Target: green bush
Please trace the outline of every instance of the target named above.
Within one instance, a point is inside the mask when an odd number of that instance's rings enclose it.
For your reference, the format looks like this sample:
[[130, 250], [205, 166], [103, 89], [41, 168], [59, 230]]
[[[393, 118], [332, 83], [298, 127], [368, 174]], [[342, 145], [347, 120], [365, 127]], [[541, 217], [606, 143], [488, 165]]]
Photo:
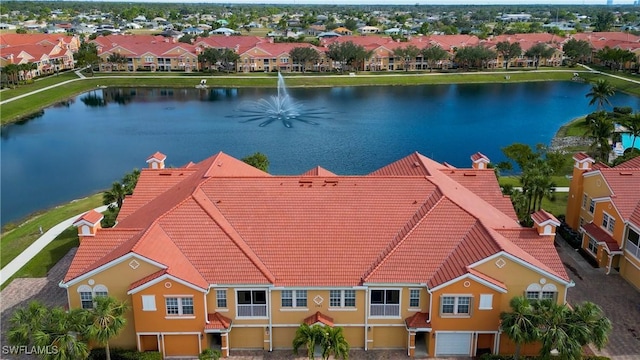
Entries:
[[[115, 348], [110, 350], [111, 360], [162, 360], [162, 355], [158, 352], [139, 352], [134, 350], [130, 350], [122, 349]], [[102, 360], [106, 359], [105, 348], [97, 348], [91, 350], [88, 360]]]

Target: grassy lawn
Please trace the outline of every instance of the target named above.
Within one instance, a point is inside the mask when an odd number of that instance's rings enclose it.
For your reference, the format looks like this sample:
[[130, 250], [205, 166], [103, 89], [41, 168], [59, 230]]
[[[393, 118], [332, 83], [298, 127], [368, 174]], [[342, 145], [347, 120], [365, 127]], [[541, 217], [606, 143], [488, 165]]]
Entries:
[[[275, 87], [277, 74], [242, 74], [238, 75], [190, 73], [134, 73], [120, 72], [122, 73], [97, 74], [93, 77], [59, 86], [53, 91], [45, 91], [4, 104], [0, 116], [2, 125], [12, 122], [67, 99], [100, 86], [139, 87], [194, 87], [199, 84], [200, 78], [207, 78], [209, 87]], [[382, 75], [359, 73], [355, 76], [332, 74], [325, 75], [307, 74], [286, 75], [288, 87], [322, 87], [345, 86], [392, 85], [450, 84], [455, 83], [495, 83], [537, 81], [555, 81], [570, 80], [571, 72], [552, 71], [538, 72], [528, 71], [526, 72], [510, 72], [510, 79], [506, 80], [503, 73], [402, 73]], [[2, 99], [8, 99], [50, 85], [56, 81], [61, 82], [70, 79], [66, 76], [76, 76], [65, 74], [58, 77], [43, 78], [43, 86], [38, 82], [2, 92]]]
[[[501, 176], [499, 179], [499, 184], [502, 186], [506, 185], [510, 185], [514, 187], [521, 187], [522, 185], [520, 181], [520, 176]], [[570, 184], [570, 179], [564, 176], [560, 176], [556, 175], [557, 176], [552, 176], [552, 180], [556, 185], [558, 187], [568, 187]]]
[[53, 85], [60, 83], [67, 80], [78, 79], [78, 77], [72, 70], [67, 72], [61, 73], [58, 75], [54, 75], [39, 79], [30, 84], [22, 85], [13, 89], [8, 89], [0, 92], [0, 101], [6, 100], [21, 95]]
[[569, 193], [555, 193], [553, 201], [546, 198], [543, 198], [542, 204], [542, 208], [557, 217], [566, 213], [566, 209]]
[[70, 227], [63, 232], [31, 260], [2, 285], [1, 289], [7, 286], [14, 278], [32, 278], [45, 277], [50, 269], [74, 247], [80, 246], [76, 227]]
[[42, 226], [43, 231], [45, 232], [62, 221], [88, 210], [102, 205], [102, 194], [100, 193], [83, 199], [75, 200], [71, 202], [29, 217], [29, 219], [21, 224], [8, 224], [3, 228], [2, 237], [0, 244], [1, 251], [0, 256], [0, 262], [3, 266], [7, 264], [25, 249], [33, 243], [40, 235], [39, 227]]

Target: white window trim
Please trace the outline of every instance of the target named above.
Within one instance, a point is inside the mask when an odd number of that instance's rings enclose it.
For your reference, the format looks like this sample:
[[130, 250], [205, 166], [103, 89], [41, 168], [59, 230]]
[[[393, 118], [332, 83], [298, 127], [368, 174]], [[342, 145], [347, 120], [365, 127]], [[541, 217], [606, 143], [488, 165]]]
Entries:
[[640, 238], [638, 245], [633, 244], [629, 238], [629, 234], [631, 230], [635, 233], [638, 233], [640, 236], [640, 232], [630, 227], [628, 227], [626, 234], [624, 238], [624, 247], [625, 253], [627, 253], [635, 259], [636, 259], [640, 260]]
[[[357, 306], [357, 294], [356, 290], [352, 289], [331, 289], [329, 295], [329, 310], [334, 311], [356, 311], [357, 309], [356, 304]], [[340, 291], [340, 306], [331, 306], [331, 291]], [[345, 306], [346, 300], [346, 291], [354, 291], [354, 306]]]
[[[266, 288], [236, 288], [235, 291], [235, 313], [237, 319], [268, 319], [270, 310], [269, 309], [270, 304], [269, 293]], [[241, 291], [248, 291], [252, 292], [257, 291], [261, 291], [265, 293], [265, 305], [267, 310], [266, 312], [266, 316], [239, 316], [238, 307], [240, 305], [247, 305], [249, 304], [239, 304], [239, 300], [238, 293]], [[249, 305], [261, 305], [263, 304], [252, 304]], [[253, 296], [251, 301], [253, 302]]]
[[[227, 290], [229, 289], [223, 288], [225, 289], [219, 288], [216, 289], [216, 307], [217, 311], [228, 311], [228, 297]], [[222, 307], [219, 306], [219, 300], [221, 300], [221, 299], [218, 294], [219, 294], [218, 291], [224, 292], [224, 299], [226, 303], [226, 306]]]
[[536, 301], [548, 299], [543, 297], [543, 293], [548, 292], [552, 292], [555, 294], [552, 300], [556, 300], [558, 296], [558, 287], [554, 284], [548, 283], [541, 287], [538, 283], [534, 283], [529, 285], [525, 291], [525, 298], [527, 293], [532, 293], [537, 292], [537, 299], [526, 298], [531, 301]]
[[108, 296], [108, 289], [105, 285], [101, 284], [98, 284], [93, 287], [92, 287], [88, 285], [80, 285], [77, 289], [78, 294], [80, 298], [80, 304], [82, 308], [84, 308], [82, 305], [83, 300], [81, 294], [84, 293], [89, 293], [91, 296], [91, 300], [93, 304], [94, 305], [90, 308], [85, 308], [86, 309], [91, 309], [95, 308], [95, 300], [97, 296], [96, 294], [99, 292], [103, 292], [107, 294], [106, 296]]
[[[589, 253], [590, 254], [595, 257], [596, 255], [597, 257], [598, 247], [598, 241], [592, 238], [591, 236], [587, 235], [588, 240], [587, 249]], [[595, 248], [595, 252], [591, 249], [592, 245], [593, 244]]]
[[588, 194], [584, 193], [583, 195], [582, 204], [581, 208], [583, 209], [587, 209], [587, 205], [589, 202], [589, 198]]
[[[615, 225], [616, 219], [608, 213], [604, 211], [603, 212], [603, 218], [601, 224], [601, 228], [610, 234], [613, 234], [613, 230], [615, 229]], [[613, 229], [609, 230], [609, 226], [611, 225], [611, 221], [613, 220]], [[607, 220], [607, 224], [605, 228], [604, 221], [605, 223], [605, 217]]]
[[[195, 318], [195, 313], [196, 311], [195, 307], [195, 303], [192, 295], [164, 295], [165, 301], [165, 318], [169, 319], [172, 318], [177, 318], [184, 319]], [[177, 299], [178, 310], [178, 314], [168, 314], [168, 308], [167, 299], [172, 298]], [[192, 300], [193, 314], [183, 314], [183, 299], [186, 299], [189, 298]]]
[[[420, 309], [421, 297], [421, 289], [419, 288], [410, 288], [409, 291], [409, 310], [411, 311], [415, 311], [417, 308], [418, 310]], [[417, 296], [418, 304], [417, 306], [411, 306], [411, 302], [412, 298], [411, 295], [413, 291], [417, 291], [418, 293], [418, 298]]]
[[[439, 312], [441, 317], [471, 317], [472, 313], [473, 302], [473, 298], [474, 298], [472, 294], [442, 294], [440, 297], [440, 303]], [[454, 297], [454, 304], [453, 313], [443, 313], [443, 305], [442, 301], [444, 297]], [[468, 313], [459, 313], [458, 307], [460, 306], [459, 301], [460, 298], [469, 298], [469, 304], [467, 305], [469, 310]]]
[[[587, 211], [588, 213], [593, 215], [595, 213], [596, 203], [594, 199], [591, 199], [588, 206]], [[592, 212], [591, 205], [592, 203], [593, 205], [593, 210]]]
[[[308, 311], [308, 291], [305, 289], [285, 289], [280, 291], [281, 297], [280, 306], [280, 310], [285, 311]], [[282, 304], [283, 296], [285, 291], [291, 292], [291, 296], [292, 306], [283, 306]], [[297, 293], [299, 291], [305, 291], [305, 295], [304, 299], [306, 300], [307, 305], [303, 306], [298, 306], [298, 300], [303, 298], [302, 297], [298, 298]]]
[[[402, 308], [402, 288], [370, 288], [369, 293], [368, 300], [369, 298], [369, 303], [367, 307], [368, 317], [371, 319], [400, 319], [403, 313], [399, 310]], [[371, 301], [372, 297], [371, 295], [372, 291], [376, 291], [381, 290], [385, 291], [385, 302], [386, 300], [386, 291], [399, 291], [398, 300], [398, 304], [399, 316], [373, 316], [369, 313], [371, 313], [371, 305], [381, 305], [379, 304], [372, 304]], [[384, 305], [397, 305], [395, 304], [388, 304], [384, 303]]]

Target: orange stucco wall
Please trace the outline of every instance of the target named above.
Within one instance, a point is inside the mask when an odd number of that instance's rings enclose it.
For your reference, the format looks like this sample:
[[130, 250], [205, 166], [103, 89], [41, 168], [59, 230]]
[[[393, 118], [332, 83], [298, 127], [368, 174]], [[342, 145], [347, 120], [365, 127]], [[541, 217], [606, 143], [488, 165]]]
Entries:
[[[78, 291], [78, 287], [85, 285], [93, 287], [97, 285], [103, 285], [107, 287], [109, 295], [121, 300], [126, 301], [133, 309], [131, 297], [127, 293], [130, 283], [149, 275], [159, 270], [159, 268], [142, 260], [135, 260], [139, 264], [135, 269], [130, 266], [131, 259], [128, 259], [105, 270], [70, 286], [67, 290], [68, 299], [70, 308], [79, 308], [81, 305]], [[110, 342], [111, 347], [117, 347], [134, 349], [137, 346], [135, 333], [135, 324], [133, 311], [129, 311], [126, 316], [127, 326], [117, 338]], [[123, 279], [130, 279], [130, 281], [123, 281]]]

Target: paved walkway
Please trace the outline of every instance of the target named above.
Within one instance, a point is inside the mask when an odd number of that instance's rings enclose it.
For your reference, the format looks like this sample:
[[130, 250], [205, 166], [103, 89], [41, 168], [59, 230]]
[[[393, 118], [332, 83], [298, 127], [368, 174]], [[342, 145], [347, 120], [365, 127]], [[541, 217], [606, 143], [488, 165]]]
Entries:
[[[61, 233], [72, 225], [82, 214], [79, 214], [61, 222], [53, 227], [45, 233], [14, 259], [0, 270], [0, 284], [3, 284], [17, 272], [57, 237]], [[102, 206], [94, 209], [99, 212], [105, 212], [108, 206]]]
[[613, 323], [613, 329], [609, 339], [609, 344], [600, 352], [593, 349], [594, 353], [609, 357], [614, 360], [635, 360], [640, 359], [640, 292], [614, 272], [606, 276], [606, 268], [594, 268], [575, 250], [558, 236], [557, 249], [571, 279], [575, 282], [576, 286], [568, 290], [568, 301], [572, 304], [590, 301], [600, 306], [606, 315]]

